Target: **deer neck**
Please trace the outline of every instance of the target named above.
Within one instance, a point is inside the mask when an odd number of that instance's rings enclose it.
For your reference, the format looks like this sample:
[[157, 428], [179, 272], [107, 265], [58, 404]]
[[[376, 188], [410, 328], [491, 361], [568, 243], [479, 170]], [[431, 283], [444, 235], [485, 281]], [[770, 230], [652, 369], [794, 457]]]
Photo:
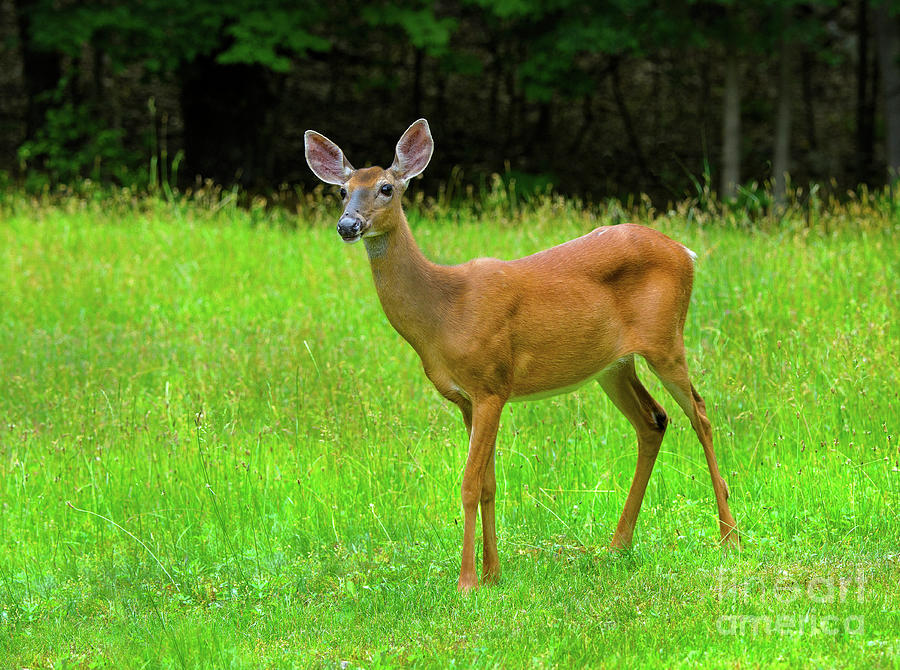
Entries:
[[405, 216], [401, 210], [394, 214], [396, 221], [389, 231], [377, 236], [363, 238], [370, 261], [374, 283], [383, 309], [391, 324], [416, 350], [424, 360], [427, 356], [430, 343], [434, 342], [444, 316], [448, 313], [450, 303], [459, 284], [451, 268], [432, 263], [422, 253], [414, 239]]

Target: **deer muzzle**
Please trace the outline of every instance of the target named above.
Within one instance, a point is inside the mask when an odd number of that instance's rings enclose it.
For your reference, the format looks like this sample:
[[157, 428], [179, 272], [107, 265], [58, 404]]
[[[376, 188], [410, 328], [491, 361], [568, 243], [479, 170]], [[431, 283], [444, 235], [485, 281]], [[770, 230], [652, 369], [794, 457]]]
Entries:
[[344, 241], [350, 243], [358, 241], [361, 236], [365, 226], [363, 219], [356, 214], [344, 213], [337, 223], [337, 230]]

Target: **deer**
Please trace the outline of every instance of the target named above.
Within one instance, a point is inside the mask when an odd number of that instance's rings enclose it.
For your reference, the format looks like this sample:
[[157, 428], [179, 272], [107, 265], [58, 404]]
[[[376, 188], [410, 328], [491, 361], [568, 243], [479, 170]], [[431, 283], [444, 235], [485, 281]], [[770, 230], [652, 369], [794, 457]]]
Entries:
[[464, 522], [458, 590], [465, 594], [478, 587], [475, 559], [476, 518], [480, 504], [482, 536], [482, 583], [496, 583], [500, 575], [495, 520], [495, 445], [503, 407], [509, 402], [532, 400], [569, 392], [595, 379], [637, 433], [637, 462], [633, 479], [609, 548], [620, 551], [631, 547], [636, 521], [669, 419], [663, 407], [652, 397], [636, 376], [635, 356], [641, 356], [690, 421], [705, 454], [717, 506], [721, 545], [739, 549], [738, 527], [728, 505], [729, 489], [718, 468], [705, 402], [691, 382], [686, 362], [683, 332], [693, 284], [695, 253], [657, 230], [638, 224], [605, 225], [573, 240], [523, 258], [508, 261], [482, 257], [451, 267], [429, 261], [415, 242], [401, 202], [410, 181], [424, 171], [431, 159], [435, 145], [428, 122], [419, 118], [399, 137], [392, 166], [354, 169], [338, 145], [314, 130], [305, 131], [305, 158], [313, 173], [324, 183], [339, 186], [343, 209], [337, 223], [337, 234], [348, 244], [364, 241], [376, 292], [388, 321], [419, 355], [425, 374], [440, 394], [460, 409], [469, 441], [461, 487]]

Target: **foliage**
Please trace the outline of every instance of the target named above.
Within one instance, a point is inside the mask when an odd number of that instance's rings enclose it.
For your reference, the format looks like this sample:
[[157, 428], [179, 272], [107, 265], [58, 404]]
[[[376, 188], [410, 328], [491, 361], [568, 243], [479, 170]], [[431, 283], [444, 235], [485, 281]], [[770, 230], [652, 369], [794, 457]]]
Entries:
[[274, 71], [283, 72], [291, 68], [293, 63], [292, 56], [312, 51], [327, 51], [331, 46], [329, 40], [310, 33], [305, 29], [308, 24], [309, 16], [297, 11], [295, 3], [291, 3], [290, 8], [281, 8], [276, 11], [256, 7], [240, 13], [227, 27], [225, 32], [231, 42], [230, 46], [216, 58], [221, 63], [261, 64]]
[[[273, 72], [284, 72], [292, 68], [296, 58], [312, 51], [329, 51], [332, 41], [309, 30], [327, 15], [322, 3], [270, 2], [262, 4], [240, 0], [230, 2], [153, 0], [138, 3], [117, 1], [61, 5], [53, 0], [39, 0], [26, 6], [31, 49], [61, 54], [78, 60], [88, 44], [110, 63], [111, 70], [118, 72], [137, 64], [148, 72], [168, 75], [201, 58], [211, 58], [224, 65], [260, 65]], [[72, 183], [80, 177], [105, 178], [137, 185], [135, 162], [146, 161], [145, 153], [125, 152], [121, 147], [122, 129], [114, 127], [98, 100], [80, 99], [73, 74], [66, 72], [54, 90], [43, 95], [44, 119], [32, 138], [23, 145], [19, 155], [30, 170], [32, 180], [44, 179], [33, 170], [39, 167], [52, 182]]]
[[[562, 174], [575, 192], [591, 191], [595, 172], [611, 173], [601, 192], [651, 192], [655, 199], [681, 198], [714, 150], [705, 145], [716, 126], [717, 66], [725, 49], [738, 49], [759, 81], [744, 112], [757, 132], [744, 143], [754, 167], [745, 171], [759, 181], [767, 175], [772, 112], [765, 83], [775, 44], [782, 38], [815, 62], [821, 76], [804, 89], [817, 94], [801, 118], [808, 132], [793, 144], [806, 151], [809, 165], [818, 159], [817, 114], [833, 126], [850, 126], [850, 115], [828, 111], [825, 95], [838, 96], [829, 68], [854, 56], [850, 4], [831, 2], [810, 5], [792, 0], [768, 0], [737, 5], [729, 0], [664, 1], [614, 0], [586, 4], [568, 0], [457, 0], [382, 0], [357, 7], [351, 3], [149, 0], [137, 3], [118, 0], [86, 3], [31, 0], [16, 4], [25, 60], [38, 64], [25, 69], [29, 136], [23, 155], [35, 171], [45, 164], [69, 163], [44, 175], [53, 181], [97, 174], [87, 155], [65, 159], [70, 147], [91, 142], [115, 181], [147, 159], [146, 137], [159, 132], [154, 120], [141, 115], [150, 96], [167, 102], [173, 151], [185, 150], [185, 178], [197, 175], [227, 181], [242, 173], [250, 180], [303, 180], [295, 164], [306, 124], [332, 118], [337, 127], [352, 126], [360, 144], [386, 136], [388, 119], [426, 113], [457, 142], [447, 167], [460, 163], [476, 177], [498, 170], [507, 159], [521, 172]], [[830, 177], [826, 169], [807, 168], [815, 180]], [[652, 150], [659, 155], [659, 167], [644, 159]], [[65, 95], [51, 99], [45, 92], [64, 89]], [[848, 149], [833, 150], [844, 164]], [[130, 155], [114, 156], [114, 144]], [[880, 160], [870, 146], [865, 155]], [[681, 95], [687, 82], [696, 89]], [[133, 117], [122, 124], [122, 110]]]
[[392, 2], [388, 3], [369, 3], [361, 9], [361, 16], [370, 26], [392, 26], [401, 28], [406, 39], [414, 48], [424, 50], [434, 56], [441, 56], [447, 53], [451, 38], [458, 25], [458, 20], [452, 17], [440, 16], [436, 13], [434, 2], [419, 2], [405, 3]]
[[139, 62], [151, 70], [170, 72], [202, 56], [213, 56], [223, 63], [259, 63], [279, 72], [291, 66], [290, 57], [313, 51], [327, 51], [331, 45], [330, 41], [309, 31], [325, 16], [321, 3], [272, 1], [263, 3], [235, 0], [225, 2], [174, 0], [152, 0], [136, 3], [113, 0], [101, 3], [59, 5], [51, 0], [39, 0], [30, 7], [30, 37], [35, 47], [49, 51], [59, 50], [73, 57], [79, 56], [85, 44], [91, 44], [111, 58], [117, 68]]
[[123, 132], [119, 129], [110, 128], [104, 123], [95, 106], [91, 102], [77, 103], [65, 96], [67, 82], [62, 80], [56, 90], [45, 97], [52, 102], [46, 112], [44, 122], [33, 138], [22, 144], [18, 151], [18, 156], [29, 175], [28, 185], [32, 188], [48, 183], [75, 183], [85, 176], [97, 181], [111, 181], [121, 183], [135, 183], [137, 179], [133, 155], [125, 150], [122, 143]]
[[559, 95], [569, 99], [584, 96], [596, 90], [605, 72], [599, 57], [631, 55], [667, 47], [670, 39], [684, 40], [685, 17], [676, 4], [661, 6], [657, 3], [642, 1], [616, 0], [590, 5], [572, 0], [550, 3], [531, 1], [492, 2], [488, 0], [472, 0], [488, 14], [508, 24], [511, 32], [522, 35], [525, 57], [518, 66], [518, 74], [529, 99], [546, 102]]

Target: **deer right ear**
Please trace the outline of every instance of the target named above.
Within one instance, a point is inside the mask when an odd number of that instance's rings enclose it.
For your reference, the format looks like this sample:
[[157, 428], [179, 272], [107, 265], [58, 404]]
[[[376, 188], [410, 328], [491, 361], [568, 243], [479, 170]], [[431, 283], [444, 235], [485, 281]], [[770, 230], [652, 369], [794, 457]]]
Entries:
[[313, 173], [322, 181], [329, 184], [340, 185], [346, 183], [354, 171], [352, 165], [348, 162], [340, 148], [330, 140], [321, 134], [311, 130], [307, 130], [304, 135], [306, 160]]

